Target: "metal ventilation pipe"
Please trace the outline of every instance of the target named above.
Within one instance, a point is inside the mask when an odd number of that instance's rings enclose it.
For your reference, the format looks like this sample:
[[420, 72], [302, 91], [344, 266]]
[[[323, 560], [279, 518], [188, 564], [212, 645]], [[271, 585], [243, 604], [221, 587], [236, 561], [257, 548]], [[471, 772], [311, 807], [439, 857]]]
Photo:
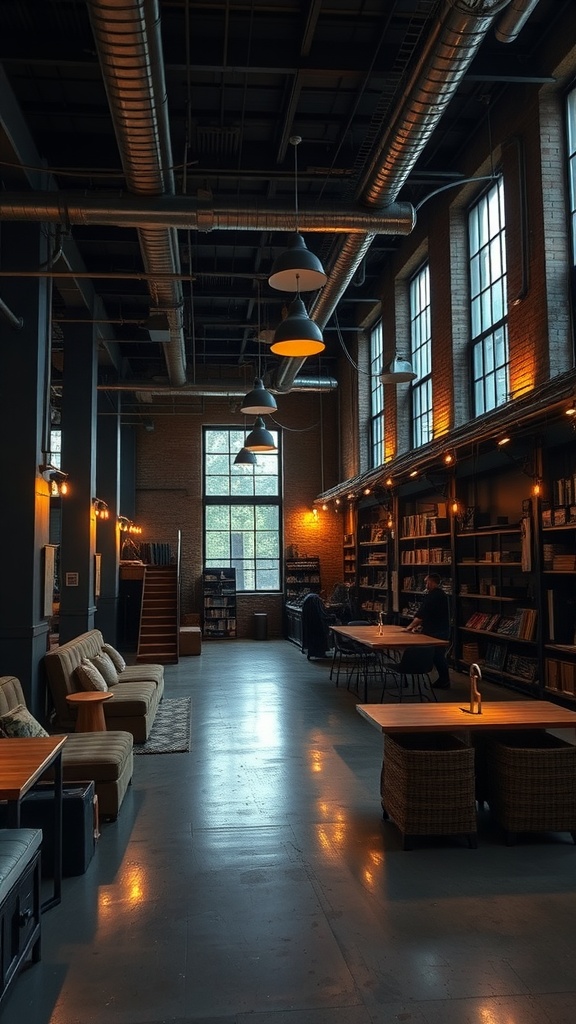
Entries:
[[538, 4], [539, 0], [511, 0], [509, 7], [500, 19], [495, 29], [496, 38], [501, 42], [506, 44], [514, 41], [518, 36], [524, 26], [530, 15]]
[[[444, 0], [439, 18], [420, 56], [402, 97], [379, 144], [357, 196], [366, 206], [383, 209], [395, 199], [429, 140], [497, 15], [508, 6], [511, 0]], [[343, 241], [329, 269], [328, 281], [314, 302], [310, 317], [323, 329], [370, 246], [374, 236], [362, 239], [349, 235]], [[297, 359], [294, 365], [283, 366], [275, 382], [279, 390], [289, 390], [291, 381], [303, 363]]]
[[[87, 5], [122, 163], [129, 191], [149, 197], [174, 193], [173, 163], [170, 143], [166, 89], [160, 32], [159, 0], [87, 0]], [[176, 386], [186, 383], [186, 363], [182, 317], [183, 295], [180, 281], [150, 281], [151, 305], [166, 314], [171, 338], [163, 346], [170, 382]], [[172, 229], [148, 227], [138, 229], [145, 273], [180, 274], [180, 265], [176, 231]]]

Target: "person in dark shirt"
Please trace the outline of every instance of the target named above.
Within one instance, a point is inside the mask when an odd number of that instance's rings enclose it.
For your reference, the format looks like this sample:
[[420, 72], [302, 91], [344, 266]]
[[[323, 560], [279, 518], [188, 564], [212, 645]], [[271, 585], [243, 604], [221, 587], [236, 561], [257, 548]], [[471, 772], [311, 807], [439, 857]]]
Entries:
[[[413, 620], [406, 628], [407, 633], [421, 631], [426, 635], [441, 639], [448, 640], [450, 636], [450, 610], [448, 596], [441, 587], [441, 577], [435, 573], [431, 573], [425, 579], [426, 593]], [[450, 687], [449, 670], [445, 655], [445, 649], [439, 647], [434, 649], [434, 664], [438, 673], [438, 679], [431, 685], [435, 688], [446, 689]]]

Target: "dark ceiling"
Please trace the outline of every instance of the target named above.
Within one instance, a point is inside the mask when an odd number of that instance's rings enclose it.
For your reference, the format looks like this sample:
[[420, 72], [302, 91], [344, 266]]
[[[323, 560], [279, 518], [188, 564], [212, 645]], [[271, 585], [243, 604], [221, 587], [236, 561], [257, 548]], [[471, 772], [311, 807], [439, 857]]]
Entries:
[[[83, 269], [87, 278], [54, 276], [54, 363], [67, 321], [88, 316], [98, 321], [101, 379], [184, 384], [167, 369], [166, 351], [143, 326], [153, 309], [165, 309], [167, 299], [143, 254], [138, 228], [126, 222], [125, 193], [139, 195], [139, 206], [169, 194], [179, 215], [173, 264], [164, 268], [178, 280], [185, 382], [232, 376], [250, 377], [258, 366], [269, 375], [278, 361], [266, 344], [290, 296], [272, 290], [266, 280], [275, 256], [285, 248], [298, 196], [298, 211], [312, 211], [334, 224], [337, 212], [357, 209], [365, 177], [413, 69], [447, 5], [436, 0], [310, 0], [239, 0], [87, 3], [76, 0], [2, 0], [0, 7], [0, 64], [9, 87], [0, 91], [0, 170], [4, 194], [60, 190], [68, 195], [59, 215], [47, 219], [53, 236], [54, 272], [60, 275]], [[572, 0], [539, 0], [516, 40], [504, 46], [490, 28], [439, 122], [406, 175], [396, 200], [415, 205], [437, 188], [456, 179], [452, 169], [476, 130], [486, 130], [486, 107], [518, 82], [545, 79], [551, 70], [540, 65], [546, 36], [569, 10]], [[114, 98], [114, 79], [104, 83], [102, 41], [125, 7], [136, 8], [149, 34], [135, 43], [144, 51], [160, 116], [150, 130], [158, 139], [157, 168], [147, 177], [148, 136], [127, 142], [115, 129], [111, 100], [121, 111], [130, 101], [130, 86]], [[342, 338], [373, 309], [378, 297], [377, 282], [399, 240], [395, 234], [376, 234], [323, 328], [327, 347], [321, 358], [307, 360], [305, 374], [333, 374]], [[301, 231], [329, 270], [336, 258], [341, 234]], [[82, 205], [93, 200], [107, 210], [109, 223], [90, 223], [87, 215], [69, 216], [70, 193]], [[230, 229], [199, 230], [199, 210], [218, 207], [222, 223], [228, 209], [232, 212]], [[9, 129], [15, 118], [10, 92], [14, 93], [31, 139]], [[75, 286], [89, 280], [95, 303], [90, 311], [79, 304]], [[278, 230], [259, 210], [283, 210], [285, 221]], [[132, 45], [116, 56], [129, 82]], [[48, 168], [52, 178], [40, 184], [37, 166]], [[142, 88], [142, 73], [134, 72], [136, 93]], [[317, 295], [305, 296], [313, 314]], [[194, 217], [186, 218], [186, 203], [193, 205]], [[290, 137], [302, 138], [295, 153]]]

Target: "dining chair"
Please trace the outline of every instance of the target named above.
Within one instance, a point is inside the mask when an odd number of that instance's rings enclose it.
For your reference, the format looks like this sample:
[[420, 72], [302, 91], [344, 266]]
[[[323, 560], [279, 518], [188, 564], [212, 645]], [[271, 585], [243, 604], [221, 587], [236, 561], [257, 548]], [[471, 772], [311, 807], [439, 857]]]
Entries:
[[[430, 674], [434, 667], [434, 648], [430, 646], [417, 646], [404, 649], [399, 661], [382, 661], [383, 684], [381, 696], [382, 702], [387, 689], [388, 678], [392, 677], [397, 686], [398, 701], [402, 701], [404, 689], [408, 687], [410, 679], [412, 683], [411, 696], [415, 696], [417, 691], [420, 701], [429, 700], [438, 701], [437, 695], [431, 685]], [[428, 690], [429, 694], [424, 692], [423, 686]]]

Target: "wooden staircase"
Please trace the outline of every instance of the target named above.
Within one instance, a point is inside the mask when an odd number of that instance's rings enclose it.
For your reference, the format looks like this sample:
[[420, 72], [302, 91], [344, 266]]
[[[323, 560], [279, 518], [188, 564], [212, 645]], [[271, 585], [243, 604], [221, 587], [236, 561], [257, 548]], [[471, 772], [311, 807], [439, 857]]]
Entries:
[[138, 648], [136, 658], [137, 663], [149, 663], [172, 664], [178, 662], [179, 623], [178, 574], [176, 565], [146, 565], [144, 574]]

